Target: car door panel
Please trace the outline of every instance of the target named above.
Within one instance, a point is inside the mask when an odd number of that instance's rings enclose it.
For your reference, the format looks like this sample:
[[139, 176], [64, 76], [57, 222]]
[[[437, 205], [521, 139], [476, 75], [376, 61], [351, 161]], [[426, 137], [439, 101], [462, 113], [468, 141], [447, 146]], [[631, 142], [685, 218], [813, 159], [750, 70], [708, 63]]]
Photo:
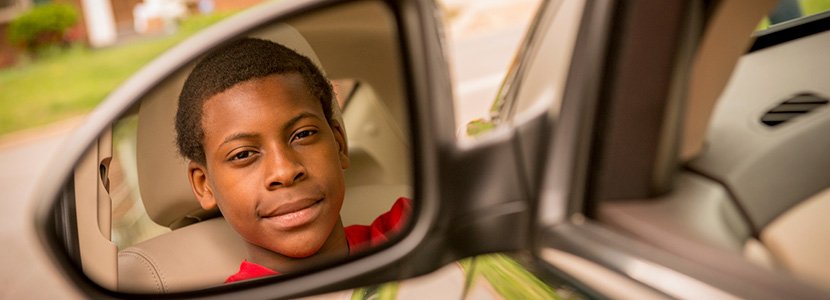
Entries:
[[761, 122], [766, 113], [780, 104], [800, 94], [808, 93], [816, 96], [815, 101], [828, 97], [830, 91], [820, 70], [830, 67], [830, 60], [823, 54], [830, 50], [830, 32], [823, 32], [769, 48], [752, 52], [742, 57], [717, 106], [710, 126], [706, 149], [698, 158], [691, 162], [691, 169], [716, 179], [729, 188], [738, 204], [745, 210], [755, 233], [759, 232], [776, 217], [796, 204], [830, 185], [830, 158], [823, 154], [825, 149], [830, 149], [830, 140], [822, 138], [830, 128], [830, 110], [820, 105], [811, 110], [798, 109], [794, 113], [799, 116], [775, 126], [768, 126]]
[[659, 197], [637, 201], [633, 200], [610, 203], [601, 207], [598, 219], [606, 220], [612, 225], [665, 247], [672, 248], [680, 237], [692, 240], [696, 243], [708, 245], [736, 253], [742, 253], [746, 240], [752, 236], [752, 232], [728, 191], [717, 182], [706, 177], [695, 174], [679, 174], [675, 180], [676, 187], [671, 192]]

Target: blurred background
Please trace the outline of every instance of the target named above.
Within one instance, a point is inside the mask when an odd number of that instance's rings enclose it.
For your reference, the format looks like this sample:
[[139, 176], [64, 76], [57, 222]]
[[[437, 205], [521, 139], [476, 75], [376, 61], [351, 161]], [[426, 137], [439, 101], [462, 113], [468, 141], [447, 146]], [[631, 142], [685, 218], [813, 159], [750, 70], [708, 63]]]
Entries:
[[[162, 52], [196, 32], [240, 11], [264, 2], [264, 0], [0, 0], [0, 146], [27, 135], [25, 130], [67, 120], [78, 122], [123, 81]], [[459, 128], [473, 119], [485, 116], [496, 91], [540, 0], [437, 0], [444, 17], [452, 72], [455, 82], [457, 123]], [[801, 16], [830, 9], [830, 0], [782, 0], [773, 14], [759, 23], [760, 29]], [[71, 128], [71, 122], [57, 127]], [[13, 135], [23, 130], [23, 135]]]
[[[27, 187], [48, 167], [44, 163], [59, 153], [59, 146], [70, 132], [111, 92], [143, 66], [165, 51], [198, 31], [245, 9], [254, 9], [265, 0], [0, 0], [0, 167], [0, 189], [3, 200], [28, 196]], [[540, 0], [444, 0], [436, 3], [442, 12], [455, 87], [456, 116], [459, 132], [469, 120], [486, 118], [490, 105]], [[136, 120], [126, 118], [113, 126], [113, 148], [112, 176], [123, 177], [113, 181], [121, 183], [111, 187], [113, 221], [112, 238], [119, 248], [139, 242], [167, 230], [149, 220], [140, 201], [134, 170], [128, 170], [134, 163], [135, 134]]]
[[[141, 67], [167, 49], [196, 32], [235, 13], [264, 2], [263, 0], [0, 0], [0, 144], [9, 140], [9, 134], [68, 119], [79, 118], [93, 109], [111, 91]], [[504, 37], [491, 44], [488, 51], [475, 47], [482, 54], [478, 56], [458, 56], [461, 60], [470, 57], [484, 61], [494, 69], [504, 70], [539, 0], [486, 0], [482, 1], [460, 0], [444, 0], [437, 3], [444, 13], [450, 44], [474, 43], [481, 36], [494, 33]], [[473, 87], [486, 85], [497, 86], [502, 76], [493, 75], [488, 81], [474, 83]], [[479, 73], [483, 70], [471, 70], [471, 74]], [[469, 85], [463, 92], [470, 94]]]

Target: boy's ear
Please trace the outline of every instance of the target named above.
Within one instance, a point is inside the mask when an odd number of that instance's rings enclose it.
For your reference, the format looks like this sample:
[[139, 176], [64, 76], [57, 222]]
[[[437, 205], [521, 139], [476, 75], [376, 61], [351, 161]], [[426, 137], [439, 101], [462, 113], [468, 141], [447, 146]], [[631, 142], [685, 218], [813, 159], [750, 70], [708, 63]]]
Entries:
[[215, 208], [217, 205], [214, 195], [207, 176], [207, 168], [199, 163], [193, 161], [189, 161], [188, 166], [188, 176], [191, 186], [193, 192], [203, 209], [208, 210]]
[[332, 131], [339, 148], [338, 151], [339, 157], [341, 164], [342, 169], [346, 169], [350, 166], [350, 161], [348, 155], [348, 146], [346, 141], [346, 137], [345, 130], [340, 123], [336, 120], [332, 120], [330, 124], [331, 124]]

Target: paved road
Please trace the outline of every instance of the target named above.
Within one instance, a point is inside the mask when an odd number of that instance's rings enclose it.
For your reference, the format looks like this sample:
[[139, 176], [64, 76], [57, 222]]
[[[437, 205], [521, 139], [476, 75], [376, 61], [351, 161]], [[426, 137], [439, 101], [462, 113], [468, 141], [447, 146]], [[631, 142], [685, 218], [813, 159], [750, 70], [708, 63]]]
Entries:
[[[49, 260], [39, 250], [39, 244], [33, 237], [32, 215], [33, 205], [29, 198], [37, 188], [35, 182], [44, 172], [48, 172], [48, 161], [58, 154], [59, 147], [66, 137], [66, 130], [54, 130], [47, 133], [37, 134], [37, 139], [16, 142], [12, 145], [6, 144], [0, 150], [0, 199], [2, 199], [2, 218], [0, 218], [0, 244], [3, 248], [0, 263], [4, 270], [0, 274], [0, 299], [65, 299], [69, 296], [58, 293], [70, 287], [60, 288], [67, 283], [57, 280], [54, 276], [42, 276], [49, 273], [48, 267], [43, 263]], [[7, 270], [19, 270], [11, 272]]]

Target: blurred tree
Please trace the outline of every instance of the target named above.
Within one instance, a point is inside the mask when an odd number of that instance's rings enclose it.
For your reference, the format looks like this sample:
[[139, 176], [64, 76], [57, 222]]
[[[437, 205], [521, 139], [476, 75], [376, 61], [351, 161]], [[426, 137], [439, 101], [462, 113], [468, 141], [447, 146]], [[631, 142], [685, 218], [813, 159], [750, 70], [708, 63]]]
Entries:
[[9, 25], [7, 29], [7, 36], [10, 42], [35, 55], [48, 48], [52, 48], [66, 44], [65, 35], [68, 29], [77, 23], [79, 15], [73, 6], [65, 4], [48, 3], [48, 4], [39, 5], [15, 18]]

